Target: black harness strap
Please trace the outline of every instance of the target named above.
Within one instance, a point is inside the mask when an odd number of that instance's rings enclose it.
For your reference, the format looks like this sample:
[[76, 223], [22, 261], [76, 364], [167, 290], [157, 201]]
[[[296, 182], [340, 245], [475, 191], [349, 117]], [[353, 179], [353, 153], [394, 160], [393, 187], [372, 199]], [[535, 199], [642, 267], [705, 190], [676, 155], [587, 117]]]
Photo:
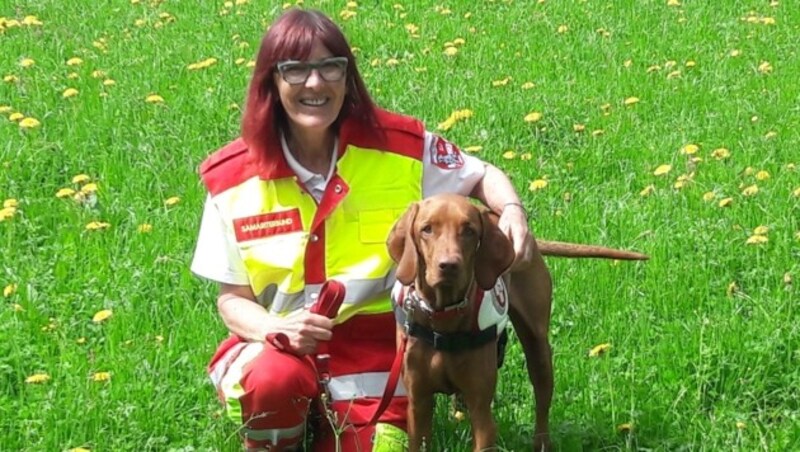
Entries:
[[497, 339], [497, 325], [493, 325], [483, 330], [476, 332], [464, 332], [442, 333], [436, 332], [415, 322], [408, 322], [407, 334], [411, 336], [419, 339], [431, 345], [435, 350], [449, 352], [456, 352], [475, 349]]

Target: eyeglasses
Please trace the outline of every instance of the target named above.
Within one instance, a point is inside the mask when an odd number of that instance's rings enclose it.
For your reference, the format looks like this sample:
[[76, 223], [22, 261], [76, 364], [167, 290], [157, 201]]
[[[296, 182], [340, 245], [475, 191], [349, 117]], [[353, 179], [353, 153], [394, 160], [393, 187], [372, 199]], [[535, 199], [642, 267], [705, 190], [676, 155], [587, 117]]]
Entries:
[[335, 82], [340, 80], [345, 76], [348, 63], [347, 57], [332, 57], [313, 62], [303, 62], [291, 60], [281, 62], [277, 64], [277, 70], [285, 81], [292, 85], [296, 85], [305, 83], [310, 75], [312, 70], [316, 69], [320, 77], [327, 82]]

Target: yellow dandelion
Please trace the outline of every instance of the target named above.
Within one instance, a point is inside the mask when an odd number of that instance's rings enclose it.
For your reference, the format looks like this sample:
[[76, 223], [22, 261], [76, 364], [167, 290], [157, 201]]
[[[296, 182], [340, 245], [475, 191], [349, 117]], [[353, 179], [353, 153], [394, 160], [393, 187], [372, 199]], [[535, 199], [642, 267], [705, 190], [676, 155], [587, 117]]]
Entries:
[[37, 384], [46, 382], [50, 380], [50, 376], [48, 374], [44, 373], [39, 373], [28, 376], [25, 380], [25, 383], [32, 384]]
[[675, 7], [680, 6], [681, 6], [680, 0], [667, 0], [667, 6]]
[[98, 188], [97, 184], [95, 183], [87, 183], [79, 190], [85, 194], [97, 192]]
[[729, 52], [729, 56], [734, 58], [740, 56], [741, 54], [741, 50], [738, 49], [734, 49]]
[[18, 207], [19, 204], [17, 200], [13, 198], [8, 198], [10, 199], [6, 199], [3, 203], [3, 208], [14, 208]]
[[512, 150], [508, 150], [502, 154], [502, 158], [510, 160], [516, 158], [516, 152]]
[[72, 179], [72, 183], [77, 184], [84, 184], [90, 181], [90, 177], [86, 174], [77, 174], [79, 175], [75, 175]]
[[40, 122], [37, 119], [29, 117], [26, 117], [19, 122], [19, 127], [26, 129], [28, 129], [35, 128], [40, 126]]
[[23, 25], [30, 26], [40, 26], [44, 24], [36, 17], [38, 16], [31, 15], [27, 15], [29, 16], [25, 16], [21, 22]]
[[94, 70], [91, 74], [92, 78], [102, 78], [106, 76], [106, 74], [104, 71], [100, 70]]
[[792, 191], [792, 196], [800, 198], [800, 187], [798, 187]]
[[76, 338], [76, 343], [80, 345], [81, 345], [86, 343], [86, 339], [85, 337], [81, 337], [77, 339]]
[[690, 68], [692, 68], [696, 66], [696, 62], [692, 60], [687, 60], [685, 63], [685, 67]]
[[764, 138], [769, 140], [777, 136], [778, 135], [777, 132], [773, 131], [770, 131], [765, 134]]
[[569, 29], [568, 25], [562, 24], [557, 28], [557, 32], [560, 34], [562, 34], [567, 33]]
[[1, 209], [0, 210], [0, 222], [12, 218], [16, 213], [17, 209], [14, 207], [5, 207]]
[[706, 192], [703, 196], [703, 200], [706, 202], [710, 202], [714, 200], [716, 198], [716, 194], [714, 192], [710, 191], [711, 192]]
[[72, 88], [67, 88], [62, 94], [62, 98], [69, 98], [77, 96], [79, 93], [78, 89]]
[[535, 85], [533, 82], [526, 82], [521, 85], [521, 89], [526, 90], [532, 89], [536, 86]]
[[672, 166], [668, 164], [662, 164], [655, 169], [653, 173], [655, 176], [659, 176], [664, 175], [670, 172], [672, 168]]
[[65, 198], [73, 196], [75, 194], [75, 190], [71, 188], [62, 188], [56, 193], [56, 197], [59, 198]]
[[602, 135], [604, 134], [604, 130], [602, 129], [595, 129], [597, 130], [593, 130], [591, 134], [593, 137], [597, 137]]
[[627, 106], [631, 106], [636, 104], [641, 101], [640, 100], [638, 97], [629, 97], [625, 99], [623, 103]]
[[520, 155], [520, 159], [524, 161], [527, 161], [532, 159], [532, 154], [529, 152], [528, 152]]
[[245, 65], [245, 67], [250, 68], [254, 68], [256, 64], [257, 63], [253, 60], [249, 60]]
[[742, 430], [746, 428], [746, 424], [745, 423], [741, 421], [737, 421], [735, 424], [735, 426], [738, 430]]
[[9, 115], [8, 119], [13, 122], [19, 121], [24, 118], [24, 115], [22, 113], [16, 112]]
[[170, 207], [175, 205], [179, 203], [181, 199], [177, 196], [173, 196], [165, 200], [164, 203], [167, 207]]
[[742, 194], [747, 197], [756, 195], [759, 191], [759, 189], [757, 185], [754, 184], [747, 187], [742, 190]]
[[540, 112], [536, 111], [528, 113], [524, 118], [524, 121], [530, 123], [535, 123], [541, 120], [543, 116], [544, 115]]
[[11, 106], [5, 105], [0, 105], [0, 114], [3, 114], [11, 112], [13, 110]]
[[67, 66], [77, 66], [82, 64], [83, 62], [84, 61], [80, 58], [78, 57], [74, 57], [67, 60], [66, 63]]
[[538, 179], [531, 182], [530, 183], [528, 189], [531, 191], [537, 191], [546, 188], [548, 185], [548, 181], [544, 179]]
[[346, 21], [351, 19], [357, 15], [357, 13], [356, 12], [351, 10], [346, 9], [341, 11], [339, 15], [342, 20]]
[[458, 52], [458, 48], [457, 48], [453, 46], [449, 46], [444, 49], [444, 53], [445, 55], [450, 57], [455, 56]]
[[510, 82], [512, 78], [510, 76], [499, 80], [492, 81], [492, 86], [495, 87], [506, 86]]
[[147, 223], [142, 223], [144, 224], [139, 225], [137, 229], [139, 233], [148, 233], [152, 232], [153, 227], [152, 225]]
[[735, 281], [731, 281], [728, 285], [726, 289], [726, 294], [729, 298], [730, 297], [735, 293], [739, 291], [739, 287]]
[[787, 272], [786, 272], [783, 277], [783, 281], [785, 285], [791, 285], [792, 283], [792, 277], [791, 273]]
[[15, 303], [12, 305], [14, 312], [23, 312], [24, 310], [24, 308], [20, 305], [21, 304]]
[[733, 201], [733, 199], [729, 197], [727, 198], [725, 198], [719, 201], [718, 206], [721, 207], [728, 207], [732, 205]]
[[453, 418], [458, 422], [462, 422], [466, 417], [465, 413], [463, 411], [457, 410], [453, 413]]
[[79, 74], [76, 72], [70, 72], [67, 76], [67, 78], [72, 80], [73, 79], [77, 79], [79, 78]]
[[712, 157], [718, 160], [721, 160], [726, 159], [730, 157], [730, 151], [726, 148], [718, 148], [713, 151], [712, 152]]
[[758, 245], [763, 244], [768, 242], [768, 238], [766, 236], [762, 235], [754, 234], [747, 239], [746, 244], [749, 245]]
[[24, 68], [28, 68], [34, 65], [35, 65], [35, 60], [34, 60], [30, 58], [23, 58], [20, 62], [20, 66]]
[[156, 104], [164, 102], [164, 98], [159, 95], [155, 94], [151, 94], [146, 97], [145, 101], [148, 103]]
[[661, 66], [659, 65], [651, 65], [646, 69], [646, 73], [651, 73], [656, 72], [661, 70]]
[[106, 222], [94, 221], [92, 221], [85, 226], [85, 229], [91, 231], [108, 229], [110, 226], [110, 224]]
[[633, 61], [630, 59], [628, 59], [623, 62], [623, 66], [626, 68], [630, 68], [633, 64]]
[[[75, 448], [69, 449], [68, 452], [91, 452], [91, 450], [86, 448], [81, 447], [77, 447]], [[138, 4], [138, 0], [136, 1]], [[133, 1], [132, 2], [133, 4]]]
[[112, 316], [113, 314], [112, 310], [108, 309], [104, 309], [99, 311], [95, 313], [92, 319], [93, 323], [100, 323], [106, 320]]
[[680, 149], [680, 153], [683, 154], [688, 155], [692, 155], [697, 153], [700, 147], [694, 144], [687, 144]]
[[639, 192], [640, 197], [647, 197], [652, 194], [655, 190], [655, 186], [651, 184], [646, 187]]
[[633, 424], [631, 423], [623, 423], [617, 426], [617, 431], [621, 433], [627, 433], [633, 430]]
[[585, 130], [585, 126], [584, 124], [576, 123], [578, 124], [573, 124], [573, 131], [576, 132], [582, 132]]
[[770, 178], [770, 174], [769, 172], [765, 170], [761, 170], [756, 173], [756, 179], [760, 181], [762, 181], [766, 180]]
[[589, 357], [597, 357], [602, 355], [607, 352], [611, 349], [611, 344], [609, 343], [604, 343], [596, 346], [591, 349], [588, 354]]
[[667, 79], [671, 79], [678, 78], [681, 76], [681, 72], [680, 70], [676, 70], [667, 74]]
[[756, 235], [765, 235], [767, 234], [769, 230], [768, 226], [762, 225], [760, 225], [753, 230], [753, 234]]
[[470, 118], [474, 115], [473, 111], [469, 109], [454, 110], [449, 117], [444, 121], [437, 126], [437, 130], [448, 130], [454, 126], [458, 122]]
[[766, 74], [770, 73], [773, 71], [773, 67], [769, 62], [765, 61], [763, 61], [758, 67], [757, 69], [759, 73]]
[[106, 86], [112, 86], [116, 84], [116, 81], [112, 79], [106, 79], [103, 81], [103, 85]]
[[472, 153], [479, 152], [483, 150], [483, 147], [478, 145], [474, 145], [476, 146], [468, 146], [462, 149], [466, 152]]
[[97, 372], [92, 375], [92, 380], [95, 382], [103, 382], [111, 380], [111, 376], [110, 372]]
[[10, 284], [8, 284], [3, 290], [3, 296], [6, 298], [11, 297], [16, 291], [18, 286], [14, 283]]

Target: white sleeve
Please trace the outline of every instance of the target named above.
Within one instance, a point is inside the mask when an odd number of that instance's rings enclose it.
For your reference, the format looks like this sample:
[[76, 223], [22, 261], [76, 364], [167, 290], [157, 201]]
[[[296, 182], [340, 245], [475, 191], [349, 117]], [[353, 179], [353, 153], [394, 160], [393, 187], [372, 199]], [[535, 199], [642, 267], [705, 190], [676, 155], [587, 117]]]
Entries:
[[470, 194], [475, 186], [483, 177], [485, 173], [485, 163], [476, 157], [462, 153], [456, 146], [438, 135], [425, 131], [425, 148], [423, 154], [423, 172], [422, 193], [424, 198], [441, 193], [456, 193], [466, 196]]
[[223, 220], [209, 195], [206, 200], [203, 213], [194, 256], [191, 266], [191, 272], [203, 278], [221, 283], [236, 285], [248, 285], [249, 281], [244, 264], [235, 243], [231, 243]]

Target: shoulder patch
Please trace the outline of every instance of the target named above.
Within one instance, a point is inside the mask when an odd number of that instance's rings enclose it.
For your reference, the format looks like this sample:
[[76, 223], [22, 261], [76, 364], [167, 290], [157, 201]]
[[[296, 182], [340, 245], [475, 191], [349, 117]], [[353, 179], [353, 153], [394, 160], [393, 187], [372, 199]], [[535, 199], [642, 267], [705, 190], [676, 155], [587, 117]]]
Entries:
[[464, 166], [464, 160], [459, 149], [453, 144], [443, 138], [436, 136], [434, 141], [432, 143], [432, 148], [430, 153], [431, 163], [443, 169], [458, 169]]

